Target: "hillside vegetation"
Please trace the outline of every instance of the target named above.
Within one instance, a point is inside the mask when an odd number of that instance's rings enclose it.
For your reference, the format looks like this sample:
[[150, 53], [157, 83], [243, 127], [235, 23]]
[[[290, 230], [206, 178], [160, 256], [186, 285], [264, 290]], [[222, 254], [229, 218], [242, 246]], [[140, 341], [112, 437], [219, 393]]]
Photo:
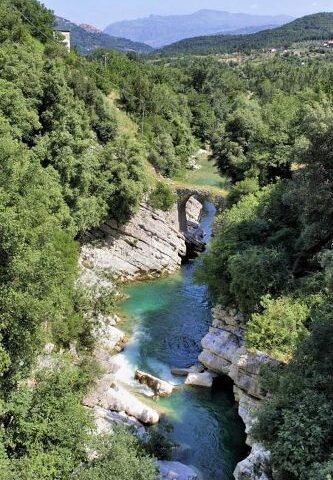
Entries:
[[158, 52], [163, 55], [200, 54], [234, 53], [235, 52], [249, 52], [252, 50], [258, 50], [276, 48], [288, 48], [294, 44], [306, 41], [333, 39], [333, 13], [319, 13], [300, 18], [280, 27], [247, 35], [219, 35], [190, 38], [181, 41], [165, 47]]
[[333, 101], [331, 85], [333, 66], [331, 61], [277, 58], [255, 64], [247, 63], [239, 67], [229, 67], [209, 58], [193, 61], [198, 88], [210, 98], [212, 107], [220, 112], [219, 126], [212, 134], [211, 141], [220, 171], [231, 178], [232, 184], [229, 196], [229, 208], [217, 218], [214, 237], [198, 275], [198, 279], [207, 283], [216, 302], [242, 311], [246, 319], [246, 341], [248, 348], [265, 352], [285, 363], [275, 371], [266, 371], [263, 381], [264, 389], [271, 393], [258, 413], [260, 419], [253, 434], [272, 452], [272, 475], [274, 480], [309, 480], [330, 478], [333, 472], [332, 455], [332, 425], [333, 389], [329, 378], [333, 368], [332, 342], [333, 336], [332, 307], [333, 212], [332, 208], [333, 186]]
[[[110, 217], [125, 223], [137, 210], [141, 201], [149, 197], [155, 207], [168, 209], [175, 199], [164, 177], [176, 178], [181, 182], [190, 156], [203, 144], [211, 144], [219, 172], [230, 179], [229, 208], [218, 217], [214, 237], [199, 275], [209, 286], [215, 300], [240, 309], [247, 318], [246, 339], [248, 347], [261, 350], [286, 362], [276, 371], [267, 372], [262, 384], [271, 393], [260, 412], [254, 435], [271, 449], [273, 480], [323, 480], [333, 475], [332, 422], [333, 395], [331, 377], [332, 368], [333, 190], [333, 98], [332, 93], [333, 63], [325, 59], [277, 58], [228, 66], [212, 58], [168, 59], [155, 63], [107, 49], [98, 49], [86, 58], [68, 50], [53, 36], [54, 16], [35, 0], [1, 0], [0, 5], [0, 403], [0, 480], [155, 480], [155, 465], [140, 442], [126, 431], [117, 430], [111, 438], [96, 436], [92, 420], [80, 401], [100, 372], [92, 359], [94, 322], [88, 312], [110, 314], [116, 299], [98, 302], [78, 286], [79, 239]], [[48, 341], [55, 345], [52, 368], [43, 368], [42, 353]], [[69, 347], [74, 345], [78, 355], [74, 362]], [[89, 462], [92, 451], [98, 454]]]

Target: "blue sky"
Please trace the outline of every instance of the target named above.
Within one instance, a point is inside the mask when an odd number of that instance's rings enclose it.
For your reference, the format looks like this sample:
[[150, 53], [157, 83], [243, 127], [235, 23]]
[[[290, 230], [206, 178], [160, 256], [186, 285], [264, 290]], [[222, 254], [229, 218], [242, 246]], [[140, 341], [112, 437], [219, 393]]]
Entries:
[[156, 14], [165, 15], [191, 13], [202, 8], [225, 10], [233, 12], [240, 12], [262, 14], [279, 14], [283, 13], [295, 16], [301, 16], [305, 14], [321, 11], [333, 11], [333, 0], [41, 0], [45, 5], [53, 10], [59, 15], [78, 23], [89, 23], [102, 28], [111, 23], [119, 20], [136, 18]]

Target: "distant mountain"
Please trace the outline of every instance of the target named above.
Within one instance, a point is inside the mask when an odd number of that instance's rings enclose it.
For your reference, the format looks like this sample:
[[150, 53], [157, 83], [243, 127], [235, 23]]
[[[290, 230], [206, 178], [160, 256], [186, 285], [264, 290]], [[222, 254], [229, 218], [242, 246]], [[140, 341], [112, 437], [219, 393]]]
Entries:
[[210, 35], [220, 33], [228, 33], [242, 29], [251, 28], [264, 28], [268, 25], [273, 26], [279, 26], [292, 20], [292, 17], [284, 16], [271, 16], [253, 15], [238, 13], [229, 13], [224, 11], [206, 10], [201, 10], [189, 15], [180, 15], [164, 16], [152, 15], [148, 17], [139, 19], [119, 22], [110, 25], [103, 31], [111, 35], [129, 38], [134, 41], [142, 42], [156, 48], [167, 45], [182, 39], [204, 35]]
[[269, 30], [261, 31], [257, 33], [245, 35], [224, 35], [204, 36], [193, 38], [189, 38], [165, 47], [160, 50], [160, 53], [167, 55], [184, 54], [199, 54], [222, 53], [229, 53], [272, 48], [285, 48], [300, 42], [312, 40], [322, 40], [333, 39], [333, 13], [319, 13], [300, 18], [280, 27]]
[[71, 44], [81, 53], [86, 55], [97, 48], [111, 48], [125, 52], [133, 51], [139, 53], [148, 53], [153, 50], [150, 46], [123, 38], [114, 37], [102, 32], [94, 31], [92, 26], [83, 25], [85, 26], [80, 26], [60, 17], [56, 17], [56, 28], [60, 30], [69, 30], [71, 33]]
[[81, 24], [78, 26], [82, 28], [86, 31], [90, 33], [103, 33], [102, 30], [101, 30], [94, 26], [89, 24]]

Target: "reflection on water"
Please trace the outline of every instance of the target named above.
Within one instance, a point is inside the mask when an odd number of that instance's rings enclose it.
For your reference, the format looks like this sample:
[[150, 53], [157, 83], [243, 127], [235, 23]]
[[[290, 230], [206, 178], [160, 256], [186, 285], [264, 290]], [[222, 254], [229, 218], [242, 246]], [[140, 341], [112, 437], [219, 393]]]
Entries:
[[[126, 375], [128, 382], [133, 381], [133, 372], [137, 367], [174, 384], [180, 384], [185, 380], [172, 375], [170, 371], [171, 367], [188, 367], [196, 363], [201, 349], [201, 340], [208, 330], [211, 320], [211, 315], [206, 286], [193, 283], [193, 273], [197, 262], [195, 261], [183, 266], [180, 273], [167, 278], [131, 285], [125, 289], [130, 298], [123, 303], [123, 309], [129, 319], [125, 327], [131, 336], [130, 342], [123, 353], [119, 355], [122, 365], [121, 377]], [[197, 468], [205, 480], [231, 480], [233, 470], [237, 462], [244, 457], [244, 426], [238, 416], [231, 389], [223, 385], [209, 389], [189, 387], [178, 387], [172, 396], [158, 400], [158, 406], [167, 412], [166, 421], [174, 427], [169, 436], [180, 446], [175, 452], [175, 459]], [[205, 214], [202, 220], [202, 225], [209, 237], [211, 233], [211, 224], [216, 210], [211, 204], [207, 204]]]

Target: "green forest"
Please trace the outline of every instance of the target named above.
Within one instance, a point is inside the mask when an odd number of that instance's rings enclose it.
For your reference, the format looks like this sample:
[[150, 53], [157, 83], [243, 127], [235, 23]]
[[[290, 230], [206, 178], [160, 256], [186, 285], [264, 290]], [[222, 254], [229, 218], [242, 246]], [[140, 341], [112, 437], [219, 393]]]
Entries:
[[[239, 309], [246, 316], [246, 346], [265, 352], [282, 362], [280, 368], [263, 372], [262, 382], [269, 395], [258, 412], [259, 419], [253, 434], [271, 450], [273, 480], [325, 480], [333, 475], [333, 396], [332, 383], [333, 353], [332, 289], [333, 285], [333, 91], [333, 63], [324, 58], [279, 57], [229, 66], [212, 57], [156, 60], [99, 48], [86, 57], [68, 51], [54, 35], [54, 15], [35, 0], [0, 0], [0, 8], [0, 380], [0, 480], [107, 480], [152, 480], [157, 476], [151, 453], [129, 432], [119, 428], [110, 439], [96, 436], [91, 419], [81, 400], [99, 372], [92, 359], [94, 325], [87, 321], [88, 300], [77, 285], [80, 242], [86, 232], [100, 225], [108, 216], [125, 223], [137, 210], [142, 199], [149, 196], [152, 206], [167, 210], [176, 200], [165, 179], [183, 176], [189, 158], [202, 145], [211, 144], [220, 174], [230, 180], [229, 206], [216, 220], [214, 238], [197, 274], [198, 280], [208, 284], [214, 301]], [[66, 352], [74, 341], [80, 354], [80, 362], [73, 363], [69, 354], [60, 355], [52, 369], [35, 369], [38, 358], [49, 340]], [[98, 451], [95, 460], [88, 462], [88, 450]], [[119, 109], [127, 115], [127, 125]]]

